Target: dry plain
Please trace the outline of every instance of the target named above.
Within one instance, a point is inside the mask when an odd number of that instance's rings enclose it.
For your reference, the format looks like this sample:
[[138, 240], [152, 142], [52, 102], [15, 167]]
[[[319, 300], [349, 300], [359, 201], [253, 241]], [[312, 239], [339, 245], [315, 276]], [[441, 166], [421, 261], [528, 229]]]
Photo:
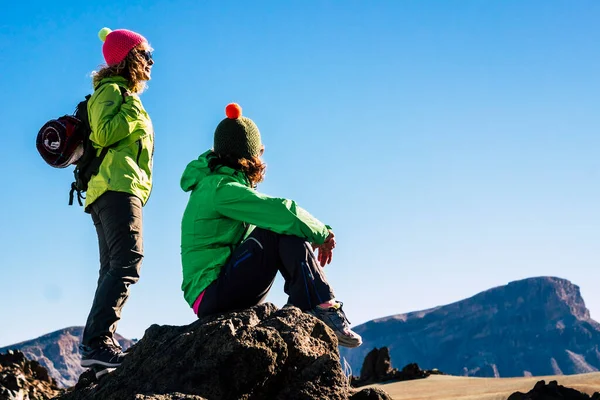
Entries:
[[566, 376], [552, 376], [508, 378], [481, 378], [435, 375], [424, 379], [391, 383], [380, 385], [372, 385], [382, 388], [395, 400], [506, 400], [508, 396], [516, 391], [527, 392], [532, 389], [536, 382], [540, 380], [550, 381], [557, 380], [559, 384], [573, 388], [590, 395], [596, 391], [600, 391], [600, 372]]

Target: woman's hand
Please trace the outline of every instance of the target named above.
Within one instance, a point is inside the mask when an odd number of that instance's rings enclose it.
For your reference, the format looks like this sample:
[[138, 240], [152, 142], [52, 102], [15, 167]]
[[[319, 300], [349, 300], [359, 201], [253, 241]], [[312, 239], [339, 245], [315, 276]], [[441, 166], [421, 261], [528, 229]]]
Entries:
[[336, 244], [335, 236], [333, 232], [330, 229], [329, 231], [329, 235], [326, 239], [322, 246], [324, 246], [332, 250], [335, 248]]
[[328, 264], [332, 261], [333, 254], [333, 250], [336, 245], [335, 236], [333, 232], [329, 230], [329, 234], [327, 238], [324, 243], [320, 245], [314, 244], [312, 246], [315, 251], [318, 251], [317, 260], [322, 267]]
[[321, 245], [318, 249], [318, 254], [317, 259], [321, 267], [323, 267], [328, 264], [332, 261], [333, 254], [333, 250], [327, 248], [323, 245]]

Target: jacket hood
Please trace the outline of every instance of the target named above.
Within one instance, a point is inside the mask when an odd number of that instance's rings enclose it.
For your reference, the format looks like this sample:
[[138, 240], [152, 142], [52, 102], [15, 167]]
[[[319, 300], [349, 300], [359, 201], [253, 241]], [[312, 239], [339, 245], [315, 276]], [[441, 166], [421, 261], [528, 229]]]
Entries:
[[187, 192], [192, 190], [200, 181], [210, 173], [210, 169], [208, 165], [209, 161], [211, 157], [211, 152], [210, 150], [200, 155], [198, 159], [191, 161], [186, 167], [180, 181], [180, 185], [183, 191]]
[[249, 181], [244, 174], [229, 167], [225, 166], [216, 167], [216, 171], [211, 171], [209, 164], [210, 160], [216, 156], [212, 150], [208, 150], [197, 159], [190, 162], [186, 167], [180, 181], [181, 188], [186, 192], [193, 190], [204, 178], [210, 174], [218, 173], [235, 177], [241, 184], [249, 185]]

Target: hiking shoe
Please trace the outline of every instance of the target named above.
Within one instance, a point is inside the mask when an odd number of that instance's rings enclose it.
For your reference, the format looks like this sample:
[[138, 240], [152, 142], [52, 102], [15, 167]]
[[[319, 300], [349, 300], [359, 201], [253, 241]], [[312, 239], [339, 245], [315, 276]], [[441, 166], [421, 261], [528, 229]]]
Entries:
[[81, 346], [82, 358], [80, 365], [85, 368], [95, 366], [101, 366], [111, 368], [115, 368], [119, 366], [126, 356], [120, 349], [107, 343], [101, 343], [96, 347]]
[[318, 318], [334, 331], [338, 339], [339, 345], [346, 347], [353, 348], [360, 346], [362, 344], [362, 340], [361, 336], [351, 330], [349, 325], [350, 323], [342, 309], [343, 303], [337, 302], [334, 306], [327, 308], [322, 308], [318, 306], [307, 312], [310, 314]]

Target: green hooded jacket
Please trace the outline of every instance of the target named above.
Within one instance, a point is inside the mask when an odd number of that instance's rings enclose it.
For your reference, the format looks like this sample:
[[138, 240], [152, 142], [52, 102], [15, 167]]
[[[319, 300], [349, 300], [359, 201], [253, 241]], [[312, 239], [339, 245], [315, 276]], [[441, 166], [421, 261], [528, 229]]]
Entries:
[[227, 262], [233, 250], [256, 226], [282, 234], [299, 236], [312, 243], [322, 244], [329, 234], [328, 227], [315, 218], [291, 200], [272, 197], [259, 193], [252, 187], [244, 174], [231, 168], [223, 166], [216, 168], [214, 172], [208, 166], [210, 157], [214, 157], [212, 151], [208, 151], [188, 164], [182, 176], [180, 184], [183, 190], [191, 193], [183, 218], [181, 228], [181, 251], [183, 274], [182, 289], [186, 300], [191, 307], [199, 295], [210, 283], [217, 279], [221, 269]]
[[151, 121], [138, 96], [133, 94], [123, 97], [119, 87], [128, 88], [128, 83], [125, 78], [119, 76], [102, 79], [88, 102], [88, 112], [91, 130], [90, 138], [99, 155], [102, 147], [110, 147], [99, 169], [98, 174], [92, 177], [88, 185], [85, 206], [86, 210], [98, 198], [107, 191], [125, 192], [137, 196], [145, 204], [149, 198], [152, 186], [152, 161], [154, 149], [154, 135]]

